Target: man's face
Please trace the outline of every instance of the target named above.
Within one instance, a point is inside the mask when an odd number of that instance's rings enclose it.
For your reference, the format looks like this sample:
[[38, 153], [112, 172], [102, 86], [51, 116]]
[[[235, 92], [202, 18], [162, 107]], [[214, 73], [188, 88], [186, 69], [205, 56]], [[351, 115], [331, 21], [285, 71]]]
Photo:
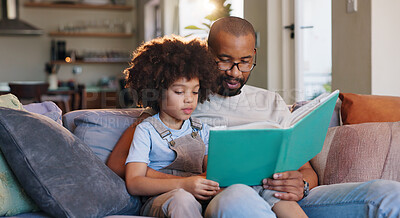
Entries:
[[[254, 36], [250, 34], [243, 36], [237, 37], [231, 34], [222, 31], [217, 34], [216, 40], [213, 47], [211, 48], [213, 53], [216, 57], [216, 61], [228, 63], [228, 62], [235, 63], [248, 63], [252, 64], [254, 60], [255, 52], [255, 47], [254, 49], [255, 41]], [[238, 67], [235, 66], [230, 70], [225, 71], [221, 70], [218, 79], [219, 90], [218, 93], [222, 95], [231, 96], [239, 94], [242, 87], [247, 81], [250, 74], [250, 72], [243, 72], [239, 71]]]

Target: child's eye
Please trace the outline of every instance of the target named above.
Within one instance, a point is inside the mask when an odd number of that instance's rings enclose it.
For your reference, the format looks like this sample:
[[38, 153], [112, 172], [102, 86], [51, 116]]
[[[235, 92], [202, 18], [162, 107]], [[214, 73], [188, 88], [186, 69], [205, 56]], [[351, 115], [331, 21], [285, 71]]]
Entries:
[[180, 95], [184, 93], [180, 91], [175, 91], [175, 95], [176, 94]]

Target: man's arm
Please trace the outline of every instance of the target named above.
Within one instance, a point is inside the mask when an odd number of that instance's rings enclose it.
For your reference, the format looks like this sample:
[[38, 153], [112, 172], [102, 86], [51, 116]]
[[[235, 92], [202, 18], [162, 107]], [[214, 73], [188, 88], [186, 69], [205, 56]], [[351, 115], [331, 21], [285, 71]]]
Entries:
[[148, 113], [142, 113], [138, 119], [130, 126], [126, 129], [124, 133], [123, 133], [113, 149], [107, 160], [106, 165], [113, 171], [122, 178], [124, 179], [125, 177], [125, 162], [129, 152], [130, 146], [132, 142], [133, 136], [137, 125], [143, 121], [145, 119], [150, 116]]
[[298, 201], [302, 199], [304, 190], [304, 184], [303, 180], [308, 181], [310, 189], [316, 187], [318, 184], [318, 179], [317, 175], [314, 170], [311, 166], [309, 162], [305, 163], [298, 171], [290, 171], [279, 173], [274, 174], [272, 179], [268, 178], [263, 180], [263, 188], [287, 193], [276, 193], [275, 196], [280, 199], [287, 200]]

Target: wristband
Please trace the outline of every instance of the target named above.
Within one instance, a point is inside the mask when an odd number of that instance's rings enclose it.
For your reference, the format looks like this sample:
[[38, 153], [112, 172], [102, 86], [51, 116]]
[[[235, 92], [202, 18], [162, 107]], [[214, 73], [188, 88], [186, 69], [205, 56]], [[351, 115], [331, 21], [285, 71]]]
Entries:
[[302, 200], [303, 199], [308, 196], [310, 191], [309, 188], [309, 183], [307, 181], [303, 180], [304, 184], [303, 196]]

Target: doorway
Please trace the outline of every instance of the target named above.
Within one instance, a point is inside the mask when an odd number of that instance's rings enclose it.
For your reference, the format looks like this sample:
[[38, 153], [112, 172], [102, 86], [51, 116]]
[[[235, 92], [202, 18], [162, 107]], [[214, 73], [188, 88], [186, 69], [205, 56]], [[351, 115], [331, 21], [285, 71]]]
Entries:
[[302, 0], [300, 1], [294, 1], [294, 12], [295, 16], [294, 29], [294, 58], [295, 80], [296, 100], [310, 100], [325, 92], [331, 92], [332, 62], [332, 25], [331, 12], [332, 0]]

